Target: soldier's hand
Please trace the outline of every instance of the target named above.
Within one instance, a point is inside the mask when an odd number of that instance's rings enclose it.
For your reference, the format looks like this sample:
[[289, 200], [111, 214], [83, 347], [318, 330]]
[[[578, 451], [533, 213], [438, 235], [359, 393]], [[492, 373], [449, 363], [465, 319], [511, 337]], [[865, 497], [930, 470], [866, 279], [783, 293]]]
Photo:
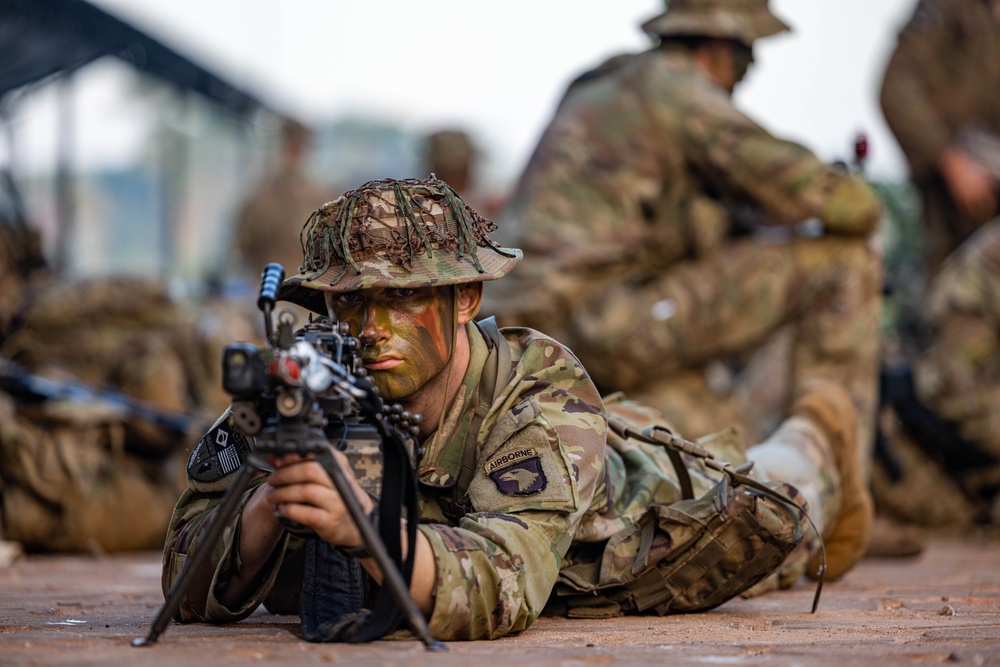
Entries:
[[[279, 514], [289, 520], [310, 528], [322, 539], [331, 544], [346, 547], [357, 547], [363, 545], [363, 541], [341, 497], [335, 488], [329, 475], [322, 465], [311, 458], [304, 458], [293, 454], [275, 458], [271, 462], [275, 469], [267, 478], [267, 484], [271, 487], [267, 493], [267, 499]], [[345, 456], [340, 452], [334, 450], [334, 454], [366, 515], [373, 509], [374, 502], [362, 489], [352, 474]]]
[[997, 184], [989, 170], [960, 149], [950, 148], [944, 151], [939, 162], [939, 168], [951, 195], [962, 214], [976, 221], [986, 221], [997, 214]]

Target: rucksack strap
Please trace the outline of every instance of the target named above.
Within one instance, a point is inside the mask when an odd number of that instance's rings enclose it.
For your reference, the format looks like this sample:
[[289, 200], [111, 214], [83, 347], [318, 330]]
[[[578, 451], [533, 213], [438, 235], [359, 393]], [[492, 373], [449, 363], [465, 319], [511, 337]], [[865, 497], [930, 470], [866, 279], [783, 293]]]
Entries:
[[825, 577], [826, 561], [825, 545], [822, 535], [807, 512], [801, 508], [789, 497], [747, 475], [753, 465], [753, 461], [735, 468], [729, 463], [716, 460], [713, 453], [706, 448], [677, 436], [667, 427], [655, 424], [644, 428], [641, 433], [629, 428], [624, 422], [612, 417], [609, 421], [609, 427], [624, 438], [632, 437], [640, 441], [663, 446], [676, 470], [685, 500], [693, 498], [693, 491], [689, 473], [680, 454], [685, 453], [701, 460], [705, 466], [722, 473], [735, 483], [744, 485], [780, 503], [794, 512], [801, 512], [819, 539], [822, 563], [817, 580], [817, 586], [811, 611], [816, 612]]

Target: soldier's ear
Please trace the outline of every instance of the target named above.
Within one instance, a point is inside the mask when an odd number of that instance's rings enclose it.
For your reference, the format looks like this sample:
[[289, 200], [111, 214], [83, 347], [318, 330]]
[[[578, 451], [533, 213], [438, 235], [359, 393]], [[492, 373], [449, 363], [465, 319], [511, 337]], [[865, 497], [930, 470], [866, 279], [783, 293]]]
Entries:
[[483, 282], [473, 282], [458, 285], [455, 292], [457, 316], [457, 323], [463, 325], [472, 321], [478, 313], [481, 307], [483, 298]]

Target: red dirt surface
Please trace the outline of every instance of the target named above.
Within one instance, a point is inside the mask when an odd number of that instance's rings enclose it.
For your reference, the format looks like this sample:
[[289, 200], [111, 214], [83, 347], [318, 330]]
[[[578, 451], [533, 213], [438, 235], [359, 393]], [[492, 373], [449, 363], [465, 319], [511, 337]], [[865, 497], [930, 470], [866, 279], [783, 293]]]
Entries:
[[240, 623], [224, 626], [171, 624], [155, 644], [133, 648], [131, 640], [145, 636], [163, 601], [159, 588], [160, 558], [158, 552], [108, 556], [29, 555], [0, 570], [0, 665], [250, 665], [468, 665], [478, 661], [494, 665], [721, 665], [879, 664], [885, 666], [920, 664], [1000, 665], [1000, 538], [971, 538], [930, 540], [924, 553], [912, 559], [865, 559], [841, 581], [825, 585], [818, 613], [809, 614], [814, 586], [804, 581], [794, 589], [749, 600], [736, 599], [709, 613], [663, 617], [635, 617], [600, 620], [543, 618], [522, 635], [491, 642], [450, 642], [445, 653], [428, 651], [419, 641], [381, 641], [363, 645], [311, 644], [300, 639], [298, 618], [258, 612]]

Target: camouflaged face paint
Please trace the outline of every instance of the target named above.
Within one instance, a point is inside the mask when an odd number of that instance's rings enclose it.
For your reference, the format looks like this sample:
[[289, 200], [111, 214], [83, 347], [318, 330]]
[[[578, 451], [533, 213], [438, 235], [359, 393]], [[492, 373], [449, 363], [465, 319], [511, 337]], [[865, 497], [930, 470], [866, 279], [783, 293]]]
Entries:
[[445, 369], [451, 357], [453, 346], [453, 290], [447, 287], [439, 288], [425, 287], [421, 288], [376, 288], [343, 294], [330, 294], [327, 301], [340, 320], [348, 323], [351, 336], [358, 337], [362, 345], [361, 356], [372, 382], [385, 400], [402, 400], [422, 389]]

